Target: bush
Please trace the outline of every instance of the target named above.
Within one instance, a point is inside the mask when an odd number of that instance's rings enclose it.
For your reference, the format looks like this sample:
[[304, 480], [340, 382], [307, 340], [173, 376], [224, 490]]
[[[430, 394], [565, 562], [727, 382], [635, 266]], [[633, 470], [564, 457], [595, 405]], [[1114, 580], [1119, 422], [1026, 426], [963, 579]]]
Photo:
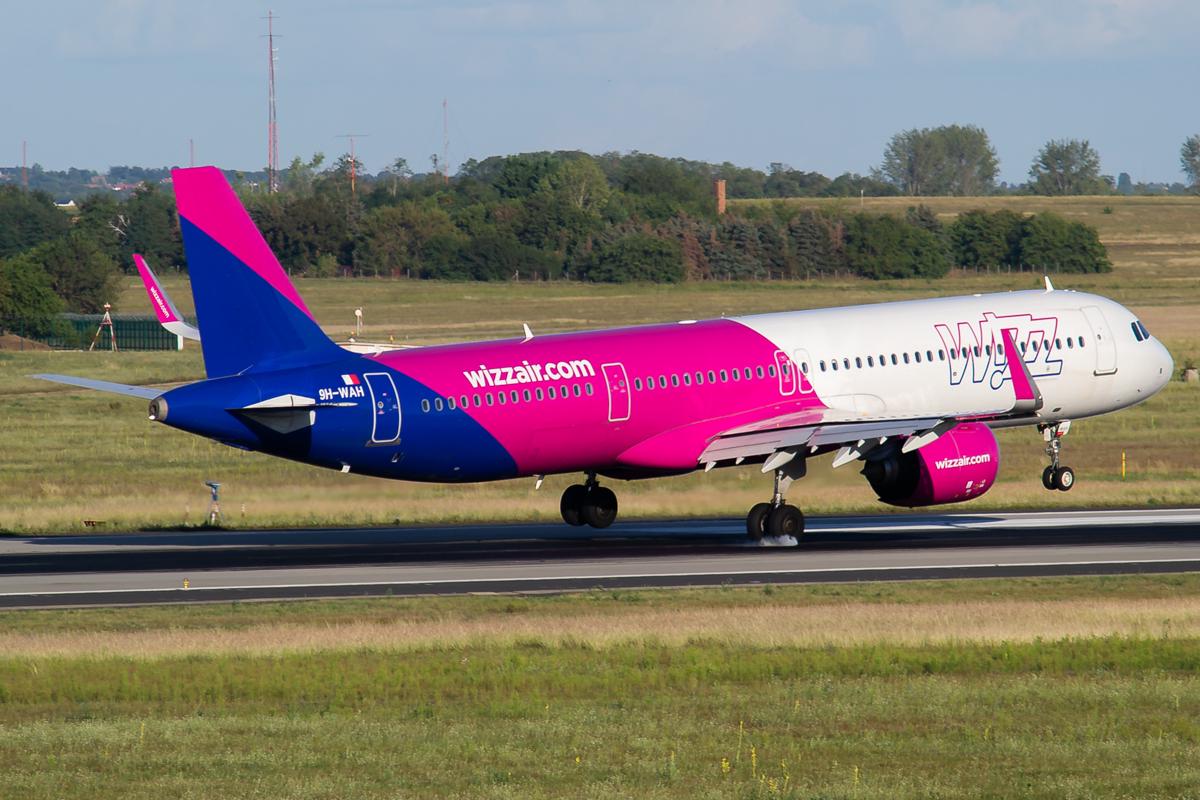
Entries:
[[1082, 223], [1069, 221], [1047, 211], [1025, 220], [1021, 242], [1021, 262], [1040, 271], [1068, 273], [1097, 273], [1111, 271], [1111, 263], [1095, 229]]
[[847, 265], [852, 273], [874, 279], [924, 277], [931, 278], [942, 277], [948, 272], [950, 264], [946, 251], [939, 237], [929, 231], [893, 217], [857, 214], [847, 219], [845, 237], [845, 256]]
[[598, 246], [585, 261], [582, 267], [582, 278], [598, 282], [681, 282], [684, 277], [684, 265], [681, 248], [678, 242], [642, 233], [633, 233]]

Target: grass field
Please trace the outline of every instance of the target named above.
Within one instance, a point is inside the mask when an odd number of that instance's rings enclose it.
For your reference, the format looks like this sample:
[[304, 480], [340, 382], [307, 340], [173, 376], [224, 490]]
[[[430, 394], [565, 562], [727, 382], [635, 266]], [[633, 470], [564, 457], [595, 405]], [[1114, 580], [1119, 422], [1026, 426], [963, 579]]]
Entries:
[[421, 598], [103, 610], [0, 613], [0, 797], [29, 798], [270, 797], [279, 798], [522, 797], [900, 798], [905, 797], [1194, 798], [1200, 781], [1200, 610], [1195, 601], [1200, 577], [1187, 575], [594, 593], [564, 596]]

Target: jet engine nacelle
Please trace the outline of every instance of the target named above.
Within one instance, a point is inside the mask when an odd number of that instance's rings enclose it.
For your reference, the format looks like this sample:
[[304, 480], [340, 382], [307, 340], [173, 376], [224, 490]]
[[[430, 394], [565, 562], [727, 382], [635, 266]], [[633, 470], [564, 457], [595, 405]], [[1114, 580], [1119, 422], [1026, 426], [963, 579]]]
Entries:
[[911, 507], [960, 502], [979, 497], [994, 485], [999, 466], [999, 448], [992, 430], [981, 423], [964, 423], [949, 431], [933, 442], [915, 451], [903, 454], [899, 445], [879, 458], [868, 461], [862, 472], [881, 501], [893, 505]]

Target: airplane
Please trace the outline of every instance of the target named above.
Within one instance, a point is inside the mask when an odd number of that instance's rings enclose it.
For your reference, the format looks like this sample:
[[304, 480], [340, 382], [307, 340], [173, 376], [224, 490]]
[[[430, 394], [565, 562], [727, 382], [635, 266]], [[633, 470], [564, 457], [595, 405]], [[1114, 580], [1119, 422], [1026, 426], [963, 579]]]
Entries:
[[813, 457], [834, 451], [833, 467], [856, 463], [881, 502], [903, 508], [952, 503], [978, 498], [995, 485], [1000, 456], [994, 429], [1034, 425], [1042, 432], [1050, 462], [1041, 475], [1046, 489], [1069, 491], [1075, 473], [1059, 459], [1071, 421], [1116, 411], [1148, 399], [1166, 385], [1174, 370], [1171, 355], [1132, 312], [1102, 296], [1054, 288], [1047, 277], [1044, 289], [862, 305], [535, 336], [527, 325], [522, 338], [431, 346], [371, 354], [349, 353], [324, 334], [221, 172], [211, 166], [172, 172], [207, 378], [168, 390], [59, 375], [38, 375], [47, 380], [149, 400], [150, 420], [232, 446], [350, 473], [414, 481], [466, 483], [553, 474], [581, 473], [586, 477], [563, 492], [559, 507], [565, 523], [605, 528], [618, 516], [617, 495], [598, 479], [635, 480], [751, 463], [774, 477], [772, 496], [748, 510], [745, 530], [751, 539], [802, 535], [804, 515], [785, 495]]

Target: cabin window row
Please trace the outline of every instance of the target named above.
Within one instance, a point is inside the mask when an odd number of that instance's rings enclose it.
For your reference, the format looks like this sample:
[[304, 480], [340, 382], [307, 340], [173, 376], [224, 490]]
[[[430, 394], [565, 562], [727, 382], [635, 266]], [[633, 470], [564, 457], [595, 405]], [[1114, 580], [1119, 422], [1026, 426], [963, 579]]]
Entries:
[[[635, 377], [633, 382], [635, 391], [663, 389], [683, 386], [687, 387], [721, 383], [748, 381], [758, 379], [775, 378], [777, 374], [775, 365], [761, 366], [749, 367], [677, 373], [668, 375], [662, 374], [657, 376]], [[787, 369], [785, 364], [785, 375]]]
[[479, 408], [485, 406], [489, 407], [556, 399], [566, 399], [570, 397], [593, 396], [595, 392], [594, 385], [590, 382], [581, 384], [541, 387], [530, 389], [477, 393], [470, 396], [465, 394], [458, 396], [436, 397], [431, 400], [427, 398], [421, 400], [421, 408], [423, 412], [463, 409], [470, 407]]
[[[884, 354], [879, 354], [877, 361], [875, 356], [848, 358], [821, 360], [816, 365], [821, 372], [868, 368], [905, 364], [931, 362], [935, 361], [935, 350], [928, 350], [889, 354], [891, 358]], [[1022, 355], [1047, 351], [1079, 348], [1083, 349], [1085, 345], [1084, 337], [1079, 337], [1056, 338], [1052, 341], [1047, 341], [1043, 347], [1040, 341], [1036, 340], [1029, 344], [1022, 342], [1017, 345]], [[944, 362], [948, 356], [951, 360], [966, 359], [973, 354], [976, 358], [984, 355], [991, 357], [993, 353], [993, 346], [990, 344], [982, 346], [976, 345], [972, 348], [964, 347], [950, 350], [940, 349], [936, 350], [936, 360]], [[807, 374], [810, 368], [808, 362], [802, 362], [800, 366], [803, 373]]]

